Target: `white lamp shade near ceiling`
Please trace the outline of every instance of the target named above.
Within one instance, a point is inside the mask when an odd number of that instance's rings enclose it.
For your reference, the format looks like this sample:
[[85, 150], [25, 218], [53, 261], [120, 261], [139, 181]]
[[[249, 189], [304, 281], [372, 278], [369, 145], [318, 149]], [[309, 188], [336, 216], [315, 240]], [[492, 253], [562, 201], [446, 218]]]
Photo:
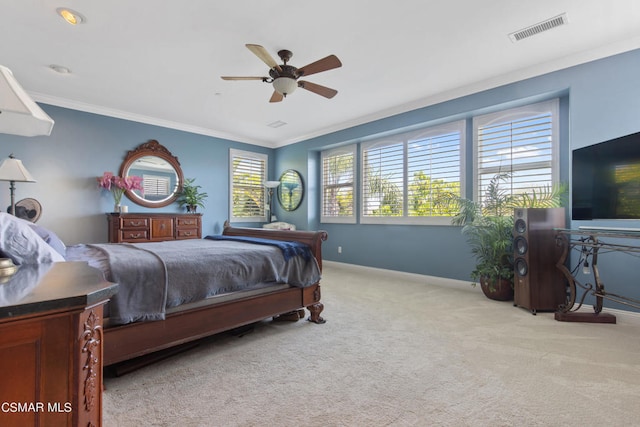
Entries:
[[0, 181], [30, 182], [36, 182], [36, 181], [24, 166], [21, 160], [10, 157], [3, 160], [0, 164]]
[[273, 86], [276, 91], [284, 95], [288, 95], [294, 92], [298, 85], [296, 80], [292, 78], [286, 77], [278, 77], [273, 82]]
[[281, 183], [280, 181], [265, 181], [264, 184], [265, 187], [270, 188], [274, 188], [278, 187]]
[[15, 79], [12, 72], [7, 67], [0, 65], [0, 133], [10, 134], [24, 136], [50, 135], [54, 122], [29, 96]]

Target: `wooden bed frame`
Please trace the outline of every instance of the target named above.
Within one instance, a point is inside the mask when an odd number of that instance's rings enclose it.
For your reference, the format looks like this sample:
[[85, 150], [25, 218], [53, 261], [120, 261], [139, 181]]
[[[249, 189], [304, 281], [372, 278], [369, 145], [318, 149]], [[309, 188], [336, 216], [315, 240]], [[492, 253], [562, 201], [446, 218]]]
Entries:
[[[106, 325], [104, 329], [104, 366], [112, 365], [163, 350], [175, 347], [205, 337], [244, 326], [271, 317], [293, 312], [304, 312], [305, 306], [310, 312], [309, 321], [316, 323], [325, 323], [320, 315], [324, 307], [320, 300], [321, 296], [319, 282], [309, 287], [303, 288], [291, 287], [216, 303], [167, 314], [165, 320], [160, 321], [138, 322], [110, 327]], [[256, 237], [287, 241], [299, 241], [309, 246], [321, 270], [322, 266], [321, 244], [327, 239], [326, 231], [298, 231], [232, 227], [225, 221], [223, 235]]]

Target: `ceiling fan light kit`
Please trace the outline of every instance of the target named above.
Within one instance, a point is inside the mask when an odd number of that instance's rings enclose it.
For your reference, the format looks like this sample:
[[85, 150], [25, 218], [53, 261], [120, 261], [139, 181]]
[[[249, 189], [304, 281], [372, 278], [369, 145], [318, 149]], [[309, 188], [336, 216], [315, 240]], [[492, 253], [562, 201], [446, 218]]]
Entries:
[[327, 98], [332, 98], [337, 94], [337, 90], [316, 84], [304, 81], [297, 81], [301, 77], [340, 67], [343, 65], [335, 55], [330, 55], [324, 58], [300, 68], [297, 68], [288, 64], [293, 54], [288, 50], [279, 50], [278, 55], [284, 63], [279, 65], [267, 51], [262, 46], [254, 44], [247, 44], [246, 47], [266, 64], [270, 67], [269, 72], [269, 77], [236, 77], [222, 76], [222, 80], [260, 80], [266, 83], [272, 83], [274, 88], [274, 92], [269, 102], [279, 102], [292, 93], [299, 87]]
[[273, 85], [274, 89], [285, 97], [290, 94], [294, 92], [298, 85], [296, 79], [289, 77], [279, 77], [273, 80]]

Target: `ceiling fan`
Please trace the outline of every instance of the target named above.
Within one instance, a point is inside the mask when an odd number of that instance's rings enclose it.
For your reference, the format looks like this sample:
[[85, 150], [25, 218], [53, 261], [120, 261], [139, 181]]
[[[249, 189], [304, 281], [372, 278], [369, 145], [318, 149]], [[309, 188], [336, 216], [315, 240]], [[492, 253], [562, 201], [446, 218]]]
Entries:
[[269, 73], [269, 77], [238, 77], [222, 76], [222, 80], [260, 80], [267, 83], [272, 83], [274, 88], [274, 92], [269, 102], [280, 102], [285, 97], [295, 91], [296, 87], [300, 87], [327, 98], [332, 98], [338, 93], [336, 90], [310, 82], [298, 80], [301, 77], [305, 77], [317, 73], [337, 68], [343, 65], [335, 55], [330, 55], [317, 61], [300, 68], [297, 68], [288, 64], [293, 54], [288, 50], [279, 50], [278, 55], [284, 63], [279, 65], [263, 46], [252, 44], [246, 44], [246, 47], [265, 63], [270, 67]]

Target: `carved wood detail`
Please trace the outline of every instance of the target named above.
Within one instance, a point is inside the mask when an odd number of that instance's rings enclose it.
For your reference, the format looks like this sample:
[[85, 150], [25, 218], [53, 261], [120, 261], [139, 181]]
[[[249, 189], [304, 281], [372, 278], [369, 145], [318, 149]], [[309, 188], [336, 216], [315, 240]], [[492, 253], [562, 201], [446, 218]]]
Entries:
[[176, 185], [173, 191], [166, 198], [159, 200], [146, 199], [143, 194], [130, 190], [124, 190], [128, 199], [139, 205], [150, 208], [158, 208], [170, 205], [175, 201], [182, 190], [184, 179], [183, 172], [178, 158], [171, 153], [167, 148], [163, 146], [156, 140], [151, 140], [140, 145], [133, 150], [128, 151], [120, 167], [119, 175], [123, 177], [130, 175], [130, 169], [135, 165], [137, 161], [145, 157], [156, 157], [168, 163], [175, 174]]
[[86, 373], [83, 390], [84, 396], [85, 409], [88, 413], [93, 410], [98, 396], [98, 375], [101, 368], [100, 357], [102, 334], [101, 320], [92, 309], [84, 324], [84, 331], [82, 337], [83, 342], [82, 353], [86, 353], [87, 357], [83, 369]]
[[308, 320], [314, 323], [321, 324], [326, 323], [326, 320], [320, 316], [320, 315], [324, 308], [323, 304], [318, 302], [309, 306], [307, 306], [307, 308], [310, 312], [310, 317]]

